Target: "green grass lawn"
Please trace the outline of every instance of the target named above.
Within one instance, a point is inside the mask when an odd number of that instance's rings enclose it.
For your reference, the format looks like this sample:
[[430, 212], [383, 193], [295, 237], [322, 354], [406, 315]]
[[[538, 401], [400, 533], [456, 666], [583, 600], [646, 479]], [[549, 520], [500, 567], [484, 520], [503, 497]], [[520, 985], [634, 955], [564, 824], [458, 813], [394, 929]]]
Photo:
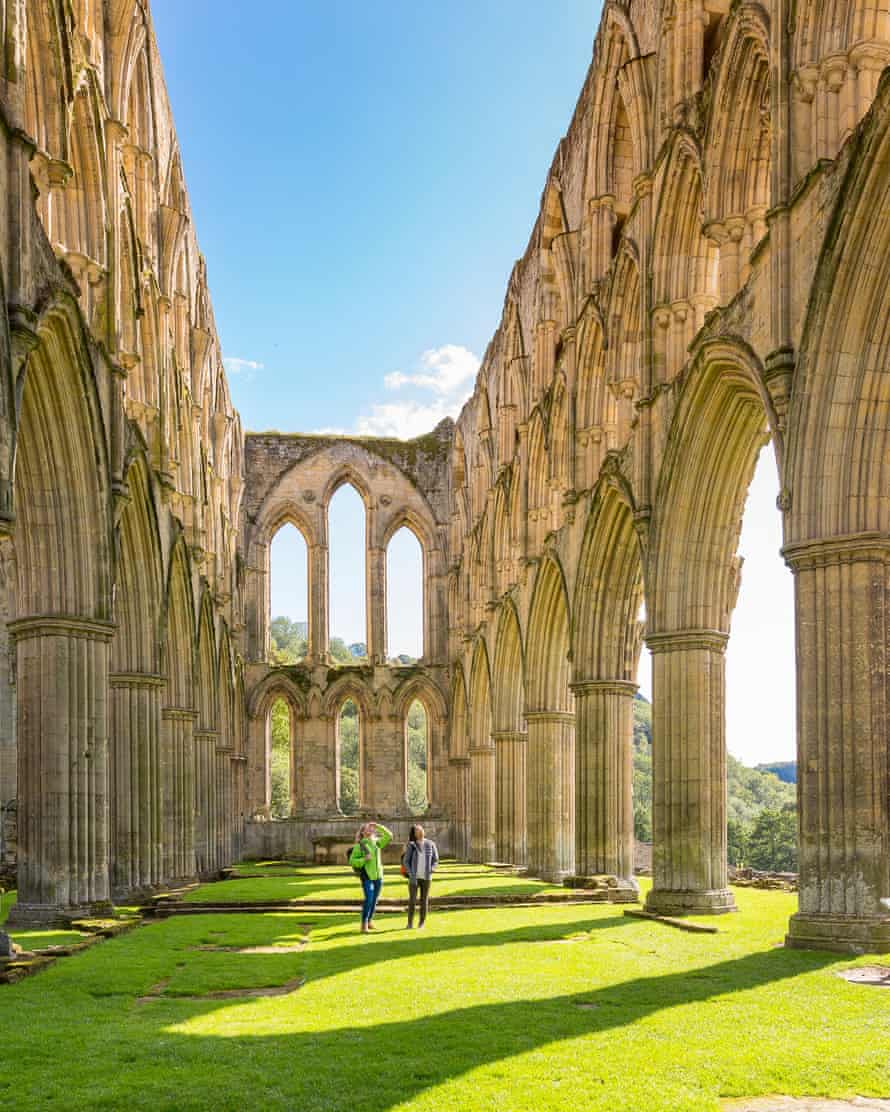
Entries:
[[[424, 932], [406, 932], [401, 915], [382, 918], [376, 935], [360, 936], [354, 916], [293, 913], [197, 915], [158, 921], [56, 964], [43, 974], [0, 990], [0, 1106], [28, 1109], [287, 1109], [302, 1112], [451, 1112], [603, 1109], [643, 1112], [717, 1109], [720, 1096], [769, 1094], [890, 1095], [890, 992], [848, 984], [833, 974], [851, 962], [835, 955], [778, 949], [796, 900], [783, 893], [738, 890], [741, 914], [721, 917], [717, 935], [694, 935], [623, 916], [619, 907], [586, 905], [467, 910], [433, 914]], [[300, 976], [306, 982], [288, 995], [254, 999], [193, 999], [211, 991], [282, 985]], [[241, 954], [200, 948], [277, 946], [282, 953]]]
[[[250, 866], [250, 872], [263, 872], [263, 878], [241, 878], [202, 885], [184, 896], [188, 902], [219, 903], [273, 900], [360, 900], [362, 896], [361, 884], [345, 863], [341, 866], [318, 867], [306, 866], [283, 866], [277, 863]], [[443, 863], [435, 874], [432, 890], [433, 897], [462, 895], [481, 896], [500, 894], [527, 895], [546, 893], [568, 896], [573, 894], [565, 888], [488, 869], [484, 866], [459, 863]], [[388, 865], [382, 896], [388, 898], [407, 898], [407, 885], [397, 865]]]

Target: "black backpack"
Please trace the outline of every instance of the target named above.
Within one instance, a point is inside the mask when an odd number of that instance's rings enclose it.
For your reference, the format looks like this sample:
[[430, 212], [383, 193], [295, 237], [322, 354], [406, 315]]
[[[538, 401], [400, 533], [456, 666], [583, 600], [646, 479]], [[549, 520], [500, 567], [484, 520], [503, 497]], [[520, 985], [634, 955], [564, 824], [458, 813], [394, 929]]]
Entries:
[[349, 864], [357, 878], [362, 879], [365, 875], [365, 866], [363, 865], [359, 867], [352, 865], [351, 860], [352, 854], [357, 847], [358, 849], [358, 843], [356, 843], [346, 851], [347, 863]]

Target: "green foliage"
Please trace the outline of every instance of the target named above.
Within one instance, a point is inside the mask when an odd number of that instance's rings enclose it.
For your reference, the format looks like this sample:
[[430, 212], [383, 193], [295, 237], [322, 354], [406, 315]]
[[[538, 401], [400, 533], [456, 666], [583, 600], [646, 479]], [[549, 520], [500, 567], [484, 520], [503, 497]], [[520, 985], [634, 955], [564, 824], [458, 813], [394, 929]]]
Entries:
[[756, 869], [786, 872], [793, 872], [797, 870], [797, 823], [795, 806], [787, 805], [778, 810], [765, 809], [759, 813], [749, 837], [747, 864]]
[[633, 707], [633, 799], [635, 836], [638, 841], [652, 842], [652, 824], [651, 815], [652, 803], [651, 704], [639, 695], [635, 695]]
[[409, 708], [407, 719], [407, 792], [409, 809], [415, 814], [419, 814], [426, 810], [428, 804], [427, 793], [428, 730], [426, 713], [421, 703], [415, 700]]
[[734, 819], [729, 819], [727, 823], [727, 856], [728, 864], [735, 867], [743, 865], [747, 861], [749, 840], [749, 831], [746, 826]]
[[338, 722], [339, 761], [340, 783], [339, 806], [343, 814], [352, 815], [359, 810], [359, 723], [358, 708], [351, 698], [342, 705]]
[[308, 623], [291, 621], [287, 616], [278, 616], [270, 622], [271, 656], [272, 663], [282, 665], [293, 665], [306, 657], [308, 649]]
[[796, 791], [793, 785], [783, 783], [772, 773], [765, 773], [745, 766], [733, 756], [727, 755], [728, 818], [750, 828], [760, 813], [765, 809], [779, 810], [786, 805], [796, 806]]
[[338, 637], [332, 637], [329, 643], [329, 653], [334, 663], [340, 665], [353, 665], [359, 662], [359, 658], [356, 657], [342, 639]]
[[271, 711], [271, 812], [273, 818], [288, 818], [290, 813], [290, 718], [289, 709], [284, 700], [278, 699], [273, 703]]

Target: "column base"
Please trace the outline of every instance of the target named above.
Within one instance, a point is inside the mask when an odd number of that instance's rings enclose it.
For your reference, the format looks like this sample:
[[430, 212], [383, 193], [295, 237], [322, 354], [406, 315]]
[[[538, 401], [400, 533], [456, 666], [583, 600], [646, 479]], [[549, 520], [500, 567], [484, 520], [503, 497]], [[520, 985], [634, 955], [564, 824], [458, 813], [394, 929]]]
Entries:
[[645, 910], [660, 915], [698, 915], [721, 914], [738, 911], [733, 894], [729, 888], [710, 890], [673, 890], [652, 888], [645, 902]]
[[890, 917], [863, 917], [804, 913], [798, 912], [790, 918], [785, 944], [789, 948], [811, 949], [853, 954], [884, 953], [890, 951]]
[[586, 875], [574, 874], [566, 877], [563, 882], [566, 887], [584, 891], [603, 891], [610, 903], [639, 903], [639, 886], [635, 879], [606, 874], [598, 874]]
[[11, 910], [5, 924], [6, 928], [13, 931], [32, 929], [48, 929], [52, 927], [66, 927], [76, 920], [94, 918], [108, 918], [114, 915], [114, 905], [109, 901], [101, 901], [73, 907], [27, 903], [16, 903]]

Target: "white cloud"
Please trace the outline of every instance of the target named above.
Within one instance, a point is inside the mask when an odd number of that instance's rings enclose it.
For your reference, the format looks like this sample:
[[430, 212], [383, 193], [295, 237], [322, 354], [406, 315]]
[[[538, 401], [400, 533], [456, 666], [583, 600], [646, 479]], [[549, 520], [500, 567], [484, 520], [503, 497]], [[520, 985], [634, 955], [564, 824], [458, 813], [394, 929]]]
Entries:
[[264, 369], [264, 364], [258, 361], [246, 359], [238, 357], [224, 357], [223, 363], [228, 372], [233, 375], [238, 375], [247, 371], [249, 378], [254, 372]]
[[480, 360], [474, 353], [460, 345], [449, 344], [423, 352], [420, 358], [420, 368], [416, 373], [407, 375], [399, 371], [386, 375], [383, 384], [390, 390], [399, 390], [406, 386], [415, 386], [448, 397], [460, 393], [463, 400], [468, 395], [480, 365]]
[[403, 400], [372, 404], [370, 411], [359, 415], [355, 424], [355, 433], [364, 436], [383, 436], [410, 439], [430, 431], [445, 417], [456, 418], [465, 401], [471, 394], [481, 361], [472, 351], [460, 345], [447, 344], [423, 352], [413, 373], [395, 372], [385, 375], [384, 386], [389, 391], [401, 391], [408, 395]]

